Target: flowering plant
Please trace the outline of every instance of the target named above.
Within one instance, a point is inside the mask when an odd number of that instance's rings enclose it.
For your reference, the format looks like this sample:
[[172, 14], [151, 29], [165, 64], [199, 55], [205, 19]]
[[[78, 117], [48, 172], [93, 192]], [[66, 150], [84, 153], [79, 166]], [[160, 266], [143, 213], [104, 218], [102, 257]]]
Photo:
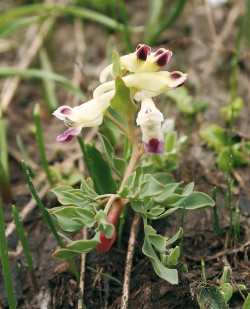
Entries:
[[[146, 173], [140, 162], [142, 155], [161, 154], [165, 152], [166, 124], [162, 130], [164, 116], [154, 103], [153, 98], [169, 90], [173, 90], [184, 85], [188, 75], [178, 71], [171, 72], [158, 70], [169, 63], [172, 55], [171, 51], [161, 48], [153, 53], [148, 45], [139, 44], [135, 52], [121, 57], [115, 51], [113, 55], [113, 63], [105, 68], [100, 75], [101, 85], [97, 87], [93, 93], [93, 99], [77, 107], [62, 106], [53, 113], [58, 119], [63, 120], [68, 129], [57, 137], [57, 141], [68, 142], [81, 132], [82, 128], [99, 126], [105, 117], [114, 123], [129, 141], [130, 147], [126, 147], [123, 158], [117, 158], [114, 150], [108, 138], [103, 135], [99, 135], [106, 159], [97, 149], [93, 143], [85, 143], [79, 139], [84, 153], [84, 157], [90, 176], [87, 180], [83, 180], [79, 189], [75, 189], [69, 186], [62, 186], [51, 190], [57, 197], [62, 206], [50, 209], [50, 214], [61, 229], [66, 232], [75, 232], [85, 226], [89, 228], [95, 228], [95, 235], [92, 239], [72, 241], [65, 235], [66, 248], [59, 249], [54, 252], [54, 258], [69, 258], [82, 253], [87, 253], [95, 248], [101, 253], [107, 252], [115, 241], [117, 234], [117, 223], [122, 212], [125, 207], [131, 207], [135, 213], [139, 214], [143, 220], [145, 236], [142, 251], [150, 260], [157, 275], [173, 284], [178, 282], [177, 270], [172, 268], [177, 264], [180, 250], [178, 246], [174, 249], [166, 248], [182, 236], [182, 228], [171, 238], [160, 235], [149, 223], [167, 217], [178, 209], [195, 209], [214, 205], [214, 201], [204, 193], [193, 191], [194, 184], [190, 183], [183, 187], [183, 182], [175, 183], [173, 178], [166, 173], [158, 172], [151, 174]], [[142, 143], [138, 141], [136, 125], [140, 127], [142, 134]], [[105, 81], [110, 77], [114, 79], [110, 81]], [[140, 104], [140, 112], [136, 112]]]

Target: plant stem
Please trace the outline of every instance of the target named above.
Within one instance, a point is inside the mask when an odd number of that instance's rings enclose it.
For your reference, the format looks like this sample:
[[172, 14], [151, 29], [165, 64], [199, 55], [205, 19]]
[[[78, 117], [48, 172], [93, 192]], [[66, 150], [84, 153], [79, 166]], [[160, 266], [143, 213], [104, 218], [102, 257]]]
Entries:
[[1, 108], [0, 109], [0, 190], [2, 197], [3, 201], [9, 203], [12, 199], [11, 188], [10, 183], [9, 170], [8, 149], [7, 137], [6, 126], [5, 121], [2, 115]]
[[15, 309], [16, 307], [16, 301], [15, 294], [12, 281], [10, 265], [8, 254], [7, 242], [6, 240], [3, 213], [2, 204], [0, 200], [0, 257], [2, 265], [2, 270], [4, 281], [9, 307], [11, 309]]
[[107, 111], [106, 110], [105, 115], [106, 117], [114, 123], [117, 127], [121, 129], [121, 131], [125, 133], [127, 135], [128, 135], [128, 131], [126, 127], [124, 126], [118, 121]]
[[182, 207], [181, 218], [181, 227], [183, 230], [183, 234], [180, 240], [180, 260], [182, 263], [183, 259], [183, 254], [184, 238], [184, 222], [185, 208], [185, 204], [183, 208]]
[[216, 232], [220, 237], [223, 233], [220, 223], [216, 201], [217, 193], [217, 189], [218, 188], [214, 187], [212, 193], [212, 199], [214, 200], [215, 204], [213, 208], [213, 213], [214, 217], [215, 227]]
[[38, 146], [38, 148], [42, 164], [43, 167], [47, 177], [47, 179], [51, 186], [53, 183], [53, 182], [51, 174], [47, 160], [45, 152], [45, 149], [43, 139], [41, 122], [40, 115], [40, 106], [37, 104], [36, 104], [33, 115], [36, 129], [36, 135]]
[[203, 259], [201, 259], [201, 271], [202, 269], [201, 278], [202, 281], [205, 285], [207, 282], [205, 270], [205, 263]]
[[29, 274], [31, 279], [32, 285], [35, 291], [38, 291], [37, 283], [36, 281], [33, 264], [29, 248], [26, 236], [24, 230], [23, 224], [16, 207], [13, 204], [12, 209], [12, 214], [16, 227], [19, 238], [23, 248], [23, 250], [27, 265]]
[[[54, 236], [60, 248], [65, 248], [65, 245], [63, 241], [59, 235], [56, 230], [49, 214], [38, 195], [34, 186], [28, 170], [24, 161], [22, 161], [22, 166], [24, 174], [32, 195], [37, 203], [38, 206], [42, 214], [44, 220], [50, 229]], [[80, 277], [76, 267], [72, 259], [67, 259], [67, 261], [75, 277], [78, 281]]]

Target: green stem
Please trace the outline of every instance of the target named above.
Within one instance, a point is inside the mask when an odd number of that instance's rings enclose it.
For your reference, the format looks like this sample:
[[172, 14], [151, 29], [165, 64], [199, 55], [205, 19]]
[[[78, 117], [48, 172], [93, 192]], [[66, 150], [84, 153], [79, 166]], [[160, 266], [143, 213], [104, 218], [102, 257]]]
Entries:
[[[12, 199], [11, 189], [10, 182], [9, 170], [8, 149], [6, 126], [4, 118], [0, 115], [0, 189], [3, 201], [6, 202], [10, 202]], [[0, 109], [0, 113], [1, 113], [1, 107]]]
[[205, 263], [203, 259], [201, 259], [201, 268], [202, 272], [201, 277], [202, 283], [207, 284], [207, 282], [205, 270]]
[[10, 265], [8, 254], [7, 242], [6, 240], [4, 224], [3, 211], [1, 201], [0, 202], [0, 255], [2, 266], [2, 270], [4, 281], [9, 307], [11, 309], [15, 309], [16, 307], [16, 301], [15, 294], [12, 281]]
[[168, 16], [170, 17], [166, 18], [164, 15], [164, 18], [158, 23], [158, 27], [156, 29], [154, 33], [151, 37], [148, 37], [146, 43], [149, 45], [153, 45], [157, 40], [163, 31], [167, 30], [176, 20], [177, 18], [181, 13], [186, 3], [186, 0], [178, 0], [178, 1], [175, 7], [169, 15]]
[[221, 227], [219, 218], [218, 213], [218, 211], [216, 201], [217, 193], [217, 189], [218, 188], [214, 187], [212, 193], [212, 199], [214, 200], [215, 204], [213, 208], [213, 213], [214, 217], [215, 227], [216, 232], [220, 237], [223, 233], [223, 231]]
[[236, 203], [236, 204], [234, 216], [234, 236], [237, 240], [239, 238], [240, 234], [240, 215], [239, 202]]
[[12, 213], [14, 221], [17, 231], [20, 241], [22, 245], [25, 258], [27, 264], [28, 270], [34, 290], [38, 290], [37, 284], [35, 276], [33, 264], [29, 248], [27, 240], [21, 218], [20, 218], [16, 207], [13, 204], [12, 209]]
[[180, 240], [180, 260], [182, 263], [183, 259], [183, 253], [184, 249], [183, 251], [184, 241], [184, 222], [185, 208], [185, 204], [183, 208], [182, 207], [181, 218], [181, 226], [183, 230], [183, 234]]
[[231, 234], [232, 236], [233, 226], [233, 209], [232, 200], [231, 183], [231, 177], [229, 172], [227, 182], [227, 194], [229, 210], [229, 224], [228, 239], [228, 243], [230, 242]]
[[235, 43], [235, 53], [233, 56], [231, 63], [230, 85], [230, 98], [232, 103], [235, 98], [237, 87], [237, 75], [239, 59], [239, 52], [241, 39], [243, 31], [244, 20], [243, 16], [240, 16], [238, 22], [238, 30]]
[[[42, 214], [44, 220], [50, 229], [54, 236], [60, 248], [65, 248], [65, 245], [55, 228], [50, 216], [47, 210], [43, 204], [39, 196], [38, 195], [34, 186], [28, 170], [24, 161], [22, 161], [22, 166], [24, 174], [32, 195], [36, 202]], [[74, 264], [72, 259], [68, 259], [67, 261], [75, 277], [78, 281], [80, 277], [76, 267]]]
[[25, 162], [27, 162], [27, 165], [30, 169], [33, 175], [36, 175], [35, 168], [36, 168], [35, 165], [28, 154], [25, 147], [21, 137], [19, 136], [21, 135], [16, 135], [16, 142], [19, 149], [22, 155]]
[[127, 135], [129, 135], [127, 128], [124, 126], [118, 121], [107, 111], [106, 110], [105, 115], [106, 117], [114, 123], [117, 127], [121, 129], [121, 131], [125, 133]]
[[47, 177], [48, 182], [49, 182], [51, 186], [53, 183], [52, 177], [46, 157], [44, 144], [43, 139], [41, 122], [40, 115], [40, 107], [37, 103], [34, 109], [34, 113], [33, 113], [36, 130], [36, 136], [38, 145], [38, 149], [43, 167]]

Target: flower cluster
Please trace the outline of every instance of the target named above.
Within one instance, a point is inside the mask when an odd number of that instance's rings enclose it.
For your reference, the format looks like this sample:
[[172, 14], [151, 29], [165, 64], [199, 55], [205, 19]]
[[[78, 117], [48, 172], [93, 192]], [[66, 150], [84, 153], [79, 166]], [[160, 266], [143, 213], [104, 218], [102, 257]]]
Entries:
[[[164, 120], [163, 114], [157, 109], [152, 99], [153, 98], [169, 90], [174, 89], [183, 85], [187, 78], [187, 74], [177, 71], [171, 72], [158, 70], [168, 64], [172, 56], [172, 52], [163, 48], [158, 49], [156, 52], [152, 52], [150, 47], [143, 44], [139, 44], [135, 52], [124, 56], [120, 57], [120, 68], [122, 72], [122, 78], [125, 84], [128, 88], [133, 89], [133, 98], [137, 101], [141, 101], [141, 108], [136, 120], [137, 125], [141, 127], [142, 133], [142, 139], [146, 153], [162, 153], [164, 148], [164, 136], [161, 128], [161, 124]], [[99, 126], [102, 122], [106, 109], [110, 106], [110, 102], [115, 93], [115, 81], [106, 81], [110, 75], [115, 77], [112, 64], [104, 69], [100, 75], [100, 79], [101, 85], [97, 87], [93, 93], [93, 99], [79, 106], [72, 108], [68, 106], [61, 106], [52, 114], [63, 121], [68, 128], [66, 131], [57, 137], [57, 141], [66, 142], [72, 140], [75, 136], [79, 134], [83, 127], [92, 127]]]

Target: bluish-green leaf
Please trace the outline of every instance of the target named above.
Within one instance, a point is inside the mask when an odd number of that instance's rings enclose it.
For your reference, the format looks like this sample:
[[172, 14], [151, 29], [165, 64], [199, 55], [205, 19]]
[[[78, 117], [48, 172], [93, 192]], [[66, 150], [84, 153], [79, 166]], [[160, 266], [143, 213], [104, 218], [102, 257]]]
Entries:
[[151, 243], [148, 237], [146, 236], [145, 235], [144, 243], [142, 248], [142, 252], [149, 258], [155, 271], [158, 276], [172, 284], [178, 284], [178, 273], [176, 269], [170, 269], [164, 266], [159, 259], [155, 253]]

